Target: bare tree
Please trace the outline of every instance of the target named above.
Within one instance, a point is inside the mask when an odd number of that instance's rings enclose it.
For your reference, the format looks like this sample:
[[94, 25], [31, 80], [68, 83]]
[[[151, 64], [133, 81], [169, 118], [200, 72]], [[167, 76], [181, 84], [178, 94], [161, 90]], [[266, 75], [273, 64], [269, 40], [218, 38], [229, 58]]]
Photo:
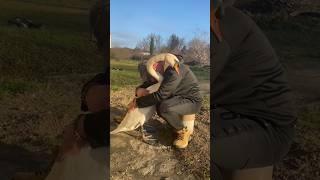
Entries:
[[191, 62], [203, 65], [210, 65], [210, 45], [208, 41], [204, 35], [196, 35], [188, 44], [188, 48], [187, 53], [186, 62]]
[[147, 38], [144, 38], [138, 42], [135, 49], [138, 49], [144, 51], [148, 51], [150, 46], [150, 42], [149, 41]]
[[167, 50], [170, 52], [176, 53], [180, 53], [185, 44], [185, 40], [182, 38], [181, 38], [175, 34], [172, 34], [169, 38], [167, 44]]
[[[152, 54], [153, 53], [159, 52], [161, 48], [162, 40], [161, 36], [153, 33], [151, 34], [150, 34], [137, 43], [136, 48], [144, 51], [150, 51], [151, 49], [153, 50]], [[152, 44], [152, 48], [151, 47]]]
[[153, 55], [154, 54], [155, 46], [155, 40], [154, 42], [155, 38], [153, 37], [151, 37], [150, 44], [150, 51], [149, 49], [150, 55]]

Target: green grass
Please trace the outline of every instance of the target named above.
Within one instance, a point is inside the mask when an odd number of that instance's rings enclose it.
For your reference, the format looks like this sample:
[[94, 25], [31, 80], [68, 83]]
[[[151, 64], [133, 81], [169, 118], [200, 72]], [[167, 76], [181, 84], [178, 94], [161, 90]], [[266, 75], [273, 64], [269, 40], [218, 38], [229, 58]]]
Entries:
[[[92, 1], [86, 1], [82, 0], [83, 4], [77, 5], [83, 7], [83, 9], [66, 7], [66, 4], [58, 4], [67, 1], [47, 1], [56, 4], [54, 5], [45, 3], [42, 1], [8, 1], [0, 0], [1, 11], [0, 16], [0, 76], [13, 78], [40, 79], [49, 75], [76, 73], [84, 73], [102, 71], [103, 61], [98, 52], [94, 43], [90, 41], [89, 25], [88, 18], [89, 8]], [[34, 21], [44, 23], [43, 29], [23, 29], [7, 25], [7, 21], [17, 16], [20, 16], [32, 19]]]
[[190, 67], [190, 68], [194, 74], [195, 74], [199, 81], [205, 81], [209, 82], [210, 80], [210, 69], [201, 67]]
[[[69, 33], [69, 34], [76, 33], [88, 33], [89, 29], [88, 22], [89, 9], [91, 6], [89, 2], [94, 2], [93, 0], [87, 1], [88, 5], [82, 7], [87, 9], [69, 8], [62, 6], [51, 5], [45, 2], [41, 3], [40, 4], [34, 1], [20, 1], [0, 0], [0, 4], [2, 8], [0, 15], [0, 26], [7, 26], [7, 22], [8, 20], [18, 16], [29, 18], [36, 22], [40, 22], [44, 24], [44, 28], [50, 31], [55, 31]], [[69, 2], [65, 0], [64, 2]]]
[[19, 79], [13, 79], [15, 80], [4, 81], [0, 81], [0, 99], [4, 96], [8, 94], [12, 94], [12, 95], [24, 93], [34, 88], [37, 85], [33, 82], [27, 81]]
[[[118, 90], [123, 87], [128, 86], [138, 86], [141, 82], [137, 66], [138, 66], [138, 62], [137, 61], [129, 60], [111, 60], [111, 71], [110, 75], [111, 83], [111, 90], [115, 90], [114, 91]], [[114, 68], [120, 69], [122, 70], [113, 70]]]

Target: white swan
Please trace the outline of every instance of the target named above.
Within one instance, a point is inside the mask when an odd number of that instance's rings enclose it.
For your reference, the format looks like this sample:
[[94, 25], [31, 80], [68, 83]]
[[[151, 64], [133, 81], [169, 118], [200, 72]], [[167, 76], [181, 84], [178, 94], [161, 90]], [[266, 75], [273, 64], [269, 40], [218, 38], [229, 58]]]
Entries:
[[[136, 129], [139, 127], [141, 127], [143, 138], [145, 137], [143, 133], [143, 125], [145, 121], [151, 119], [152, 115], [154, 114], [156, 110], [156, 106], [155, 105], [143, 108], [136, 108], [132, 111], [128, 111], [126, 115], [116, 129], [110, 132], [111, 134], [115, 134], [120, 132], [131, 131]], [[154, 70], [153, 67], [154, 64], [160, 61], [164, 61], [164, 70], [165, 70], [170, 66], [175, 68], [178, 73], [179, 73], [178, 67], [177, 66], [179, 62], [178, 58], [174, 55], [169, 53], [165, 53], [154, 56], [148, 60], [147, 65], [147, 72], [159, 82], [147, 88], [150, 94], [151, 93], [156, 92], [159, 88], [163, 80], [163, 76]]]
[[55, 162], [51, 169], [50, 173], [48, 175], [45, 180], [90, 180], [88, 179], [97, 180], [105, 180], [109, 178], [109, 169], [107, 161], [106, 154], [109, 154], [108, 148], [105, 147], [93, 149], [90, 147], [82, 147], [79, 153], [72, 155], [67, 155], [63, 161], [59, 162]]

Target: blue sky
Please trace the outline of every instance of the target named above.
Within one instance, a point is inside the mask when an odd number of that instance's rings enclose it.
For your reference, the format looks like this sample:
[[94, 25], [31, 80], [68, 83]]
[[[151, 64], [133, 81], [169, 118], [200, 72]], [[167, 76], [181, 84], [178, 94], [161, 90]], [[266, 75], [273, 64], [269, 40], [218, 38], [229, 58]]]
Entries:
[[112, 46], [135, 48], [137, 42], [151, 33], [155, 33], [161, 35], [165, 42], [172, 33], [182, 37], [187, 41], [193, 38], [196, 33], [203, 32], [209, 33], [210, 19], [210, 0], [110, 0], [111, 17], [111, 22]]

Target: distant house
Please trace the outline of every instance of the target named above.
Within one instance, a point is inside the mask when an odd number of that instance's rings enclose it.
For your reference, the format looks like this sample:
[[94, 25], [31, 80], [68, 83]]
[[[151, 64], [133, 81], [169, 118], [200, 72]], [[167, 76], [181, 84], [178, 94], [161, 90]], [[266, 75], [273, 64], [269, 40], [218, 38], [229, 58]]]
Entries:
[[135, 50], [134, 54], [131, 56], [131, 59], [140, 60], [144, 60], [149, 58], [151, 54], [150, 53], [150, 52], [138, 50]]
[[143, 56], [150, 56], [150, 52], [145, 52], [141, 51], [143, 52], [138, 52], [138, 55]]

